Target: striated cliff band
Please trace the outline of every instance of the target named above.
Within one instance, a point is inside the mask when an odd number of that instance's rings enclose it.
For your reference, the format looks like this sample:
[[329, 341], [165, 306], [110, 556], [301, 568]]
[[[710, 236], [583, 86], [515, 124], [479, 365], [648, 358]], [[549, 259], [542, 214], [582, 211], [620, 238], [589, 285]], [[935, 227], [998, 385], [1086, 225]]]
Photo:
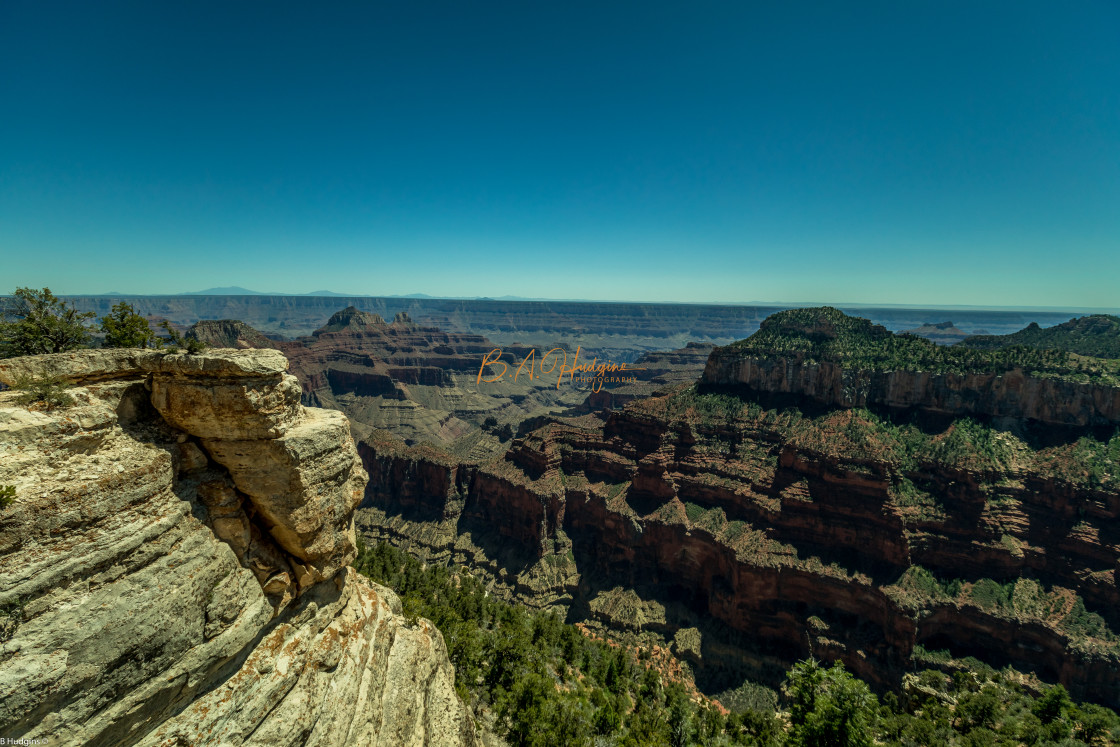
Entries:
[[810, 402], [829, 407], [882, 407], [897, 415], [918, 412], [954, 417], [971, 416], [1033, 421], [1050, 426], [1112, 426], [1120, 423], [1120, 364], [1112, 360], [1077, 355], [1064, 350], [1040, 348], [1022, 345], [991, 350], [940, 346], [912, 335], [896, 335], [863, 319], [848, 316], [833, 308], [795, 310], [776, 314], [764, 321], [758, 333], [743, 341], [713, 351], [700, 383], [705, 389], [733, 387], [760, 395], [792, 395], [796, 402]]
[[743, 344], [713, 351], [700, 384], [628, 402], [622, 410], [554, 420], [513, 443], [505, 455], [481, 465], [458, 461], [429, 447], [409, 447], [386, 434], [359, 445], [371, 481], [357, 516], [360, 530], [438, 562], [457, 561], [485, 571], [498, 583], [494, 588], [533, 606], [563, 608], [569, 620], [617, 633], [659, 637], [692, 667], [702, 691], [716, 694], [751, 678], [774, 685], [793, 662], [808, 656], [840, 660], [862, 677], [888, 690], [917, 668], [1013, 667], [1045, 682], [1061, 682], [1077, 697], [1120, 706], [1120, 497], [1117, 362], [1028, 349], [954, 352], [824, 309], [776, 315]]
[[18, 391], [0, 391], [0, 482], [10, 499], [0, 507], [0, 737], [86, 745], [315, 744], [476, 745], [473, 723], [453, 687], [453, 672], [441, 635], [425, 620], [406, 621], [395, 594], [358, 576], [349, 565], [356, 555], [353, 513], [367, 482], [342, 413], [305, 408], [285, 357], [275, 350], [215, 350], [197, 356], [138, 350], [94, 350], [0, 361], [0, 381], [10, 385], [24, 377], [65, 379], [72, 404], [62, 407], [22, 402]]

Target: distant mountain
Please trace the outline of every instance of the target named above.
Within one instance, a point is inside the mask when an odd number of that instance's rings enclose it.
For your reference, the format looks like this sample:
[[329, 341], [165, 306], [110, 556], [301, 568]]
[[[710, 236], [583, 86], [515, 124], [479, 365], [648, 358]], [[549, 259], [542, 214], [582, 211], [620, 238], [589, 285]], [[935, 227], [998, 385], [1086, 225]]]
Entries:
[[1037, 348], [1062, 350], [1082, 355], [1106, 358], [1120, 358], [1120, 317], [1109, 315], [1100, 314], [1076, 318], [1053, 327], [1041, 328], [1036, 322], [1017, 332], [1005, 335], [976, 335], [965, 338], [959, 345], [979, 349], [992, 350], [1017, 345], [1024, 345]]
[[339, 293], [328, 290], [316, 290], [302, 295], [311, 296], [334, 297], [354, 297], [361, 294], [353, 294]]
[[228, 286], [226, 287], [217, 287], [195, 292], [187, 292], [179, 295], [277, 295], [255, 291], [236, 286]]

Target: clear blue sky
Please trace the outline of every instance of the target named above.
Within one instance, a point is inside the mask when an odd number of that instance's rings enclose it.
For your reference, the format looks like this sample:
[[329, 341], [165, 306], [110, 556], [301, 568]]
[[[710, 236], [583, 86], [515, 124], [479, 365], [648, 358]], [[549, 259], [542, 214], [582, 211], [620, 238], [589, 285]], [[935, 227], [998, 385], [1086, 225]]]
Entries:
[[24, 284], [60, 292], [178, 292], [232, 284], [264, 291], [552, 297], [658, 301], [784, 301], [1120, 307], [1120, 2], [974, 2], [499, 2], [285, 3], [4, 1], [0, 14], [0, 293]]

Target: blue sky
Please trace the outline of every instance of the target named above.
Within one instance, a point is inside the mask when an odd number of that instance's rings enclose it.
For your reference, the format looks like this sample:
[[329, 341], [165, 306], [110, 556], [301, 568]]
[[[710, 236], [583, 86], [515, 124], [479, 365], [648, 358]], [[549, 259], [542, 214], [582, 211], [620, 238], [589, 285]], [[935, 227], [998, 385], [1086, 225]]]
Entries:
[[7, 1], [0, 10], [0, 293], [24, 284], [63, 293], [106, 292], [166, 293], [235, 284], [263, 291], [551, 297], [655, 301], [774, 301], [1120, 307], [1120, 4], [1106, 0], [1078, 2], [668, 3], [407, 2], [403, 3], [64, 3]]

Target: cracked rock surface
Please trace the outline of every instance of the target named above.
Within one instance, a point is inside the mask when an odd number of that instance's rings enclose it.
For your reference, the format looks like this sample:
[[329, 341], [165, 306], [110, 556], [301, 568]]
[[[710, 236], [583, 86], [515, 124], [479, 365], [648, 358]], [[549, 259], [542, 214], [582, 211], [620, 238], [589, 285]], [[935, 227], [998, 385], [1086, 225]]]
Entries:
[[49, 744], [130, 745], [270, 744], [476, 745], [472, 722], [453, 688], [454, 675], [442, 638], [427, 620], [408, 625], [392, 592], [369, 582], [347, 566], [355, 556], [353, 512], [367, 481], [343, 416], [302, 407], [283, 355], [271, 350], [217, 350], [194, 356], [150, 351], [96, 350], [0, 361], [0, 382], [12, 383], [22, 376], [59, 377], [73, 384], [74, 406], [49, 411], [17, 405], [13, 391], [0, 392], [0, 485], [15, 486], [16, 499], [0, 512], [0, 738], [49, 740]]

